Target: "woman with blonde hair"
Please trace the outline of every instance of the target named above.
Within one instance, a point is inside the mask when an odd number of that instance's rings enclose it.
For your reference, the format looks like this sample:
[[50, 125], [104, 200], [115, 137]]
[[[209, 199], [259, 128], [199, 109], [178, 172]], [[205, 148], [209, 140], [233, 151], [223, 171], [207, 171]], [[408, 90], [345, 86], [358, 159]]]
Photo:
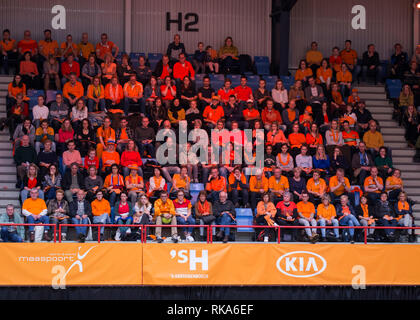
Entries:
[[44, 199], [44, 193], [42, 189], [42, 180], [40, 176], [39, 175], [39, 168], [34, 164], [30, 164], [28, 168], [27, 173], [24, 177], [23, 180], [23, 188], [21, 191], [21, 199], [22, 203], [27, 199], [30, 192], [33, 188], [37, 189], [39, 193], [39, 198]]
[[101, 65], [102, 75], [102, 83], [105, 85], [110, 82], [110, 81], [112, 77], [117, 75], [116, 72], [116, 65], [113, 61], [113, 57], [111, 53], [107, 53], [104, 57], [104, 61]]
[[313, 157], [313, 168], [316, 169], [320, 170], [322, 172], [322, 176], [328, 175], [330, 170], [330, 159], [328, 155], [327, 155], [325, 151], [325, 147], [322, 145], [317, 145], [315, 154]]

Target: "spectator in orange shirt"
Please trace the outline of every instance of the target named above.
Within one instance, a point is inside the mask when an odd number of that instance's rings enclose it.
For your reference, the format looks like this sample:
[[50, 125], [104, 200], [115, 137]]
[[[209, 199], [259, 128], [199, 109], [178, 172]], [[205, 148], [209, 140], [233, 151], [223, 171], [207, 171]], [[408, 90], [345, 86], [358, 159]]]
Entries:
[[162, 96], [162, 101], [165, 105], [167, 109], [170, 107], [172, 100], [176, 97], [177, 91], [176, 86], [174, 86], [172, 80], [170, 76], [166, 76], [164, 80], [164, 85], [163, 83], [160, 87], [160, 91]]
[[22, 93], [24, 102], [29, 100], [29, 99], [26, 95], [26, 86], [24, 82], [22, 81], [22, 77], [18, 74], [16, 74], [13, 79], [13, 81], [8, 84], [8, 93], [6, 97], [6, 104], [7, 110], [11, 110], [12, 106], [16, 104], [17, 99], [17, 95], [18, 93]]
[[254, 107], [254, 101], [251, 99], [250, 98], [247, 102], [247, 108], [243, 110], [243, 112], [244, 120], [249, 123], [249, 126], [253, 128], [257, 120], [260, 120], [260, 115], [259, 110]]
[[[109, 53], [113, 54], [114, 59], [118, 54], [119, 50], [118, 46], [113, 43], [112, 41], [108, 41], [108, 35], [104, 32], [101, 36], [101, 42], [99, 42], [96, 46], [96, 54], [98, 59], [102, 62], [104, 61], [104, 58], [107, 53]], [[115, 50], [114, 55], [113, 52], [114, 48]]]
[[65, 102], [71, 107], [76, 105], [78, 99], [83, 97], [84, 93], [84, 89], [82, 84], [80, 83], [82, 82], [77, 81], [77, 77], [75, 73], [71, 73], [73, 74], [70, 74], [70, 81], [64, 84], [63, 89], [63, 95], [65, 99]]
[[346, 40], [345, 43], [345, 49], [343, 49], [340, 53], [341, 59], [342, 57], [342, 62], [346, 64], [351, 72], [354, 80], [358, 76], [362, 68], [358, 65], [357, 60], [357, 52], [351, 48], [352, 43], [351, 40]]
[[120, 111], [122, 112], [121, 108], [122, 108], [121, 102], [124, 98], [124, 94], [122, 86], [120, 85], [118, 81], [118, 77], [114, 76], [111, 80], [111, 82], [106, 85], [105, 90], [104, 96], [107, 110], [111, 112], [113, 112], [112, 110]]
[[68, 56], [72, 54], [75, 57], [79, 56], [78, 55], [78, 50], [77, 45], [73, 42], [72, 35], [70, 34], [66, 36], [66, 41], [61, 44], [61, 59], [63, 60], [67, 58]]
[[257, 174], [255, 176], [251, 176], [249, 181], [250, 199], [251, 208], [254, 216], [255, 214], [255, 210], [257, 203], [257, 201], [261, 201], [264, 193], [268, 192], [269, 188], [269, 182], [268, 180], [265, 176], [262, 170], [258, 170]]
[[179, 61], [174, 64], [173, 71], [173, 76], [177, 83], [179, 85], [182, 80], [186, 77], [190, 77], [193, 82], [195, 79], [195, 72], [190, 62], [186, 61], [186, 58], [185, 53], [180, 53], [179, 56]]
[[40, 83], [39, 74], [37, 66], [32, 60], [31, 62], [31, 53], [28, 51], [24, 53], [24, 60], [20, 62], [19, 73], [21, 76], [23, 81], [28, 89], [37, 89], [41, 88]]
[[272, 123], [276, 122], [276, 123], [280, 125], [282, 130], [286, 130], [286, 126], [282, 124], [282, 118], [279, 111], [275, 110], [274, 107], [274, 102], [271, 98], [266, 101], [266, 106], [262, 112], [261, 115], [265, 130], [270, 130]]
[[222, 176], [219, 175], [219, 170], [217, 167], [213, 167], [210, 172], [210, 173], [206, 187], [207, 192], [209, 193], [207, 199], [213, 203], [215, 203], [219, 198], [219, 193], [222, 192], [227, 192], [227, 184], [226, 179]]
[[270, 130], [267, 134], [267, 139], [266, 143], [267, 145], [271, 145], [273, 149], [273, 154], [278, 154], [276, 153], [280, 152], [281, 146], [284, 143], [289, 143], [282, 130], [279, 129], [279, 126], [277, 122], [273, 122], [270, 126]]
[[38, 44], [39, 52], [40, 57], [43, 62], [47, 61], [49, 58], [51, 55], [54, 59], [59, 56], [59, 49], [58, 44], [56, 40], [52, 40], [51, 35], [51, 31], [50, 29], [46, 29], [45, 31], [44, 29], [44, 40], [40, 40]]
[[217, 121], [224, 117], [224, 112], [223, 108], [220, 104], [220, 98], [217, 96], [213, 96], [212, 99], [212, 103], [204, 109], [203, 115], [203, 119], [208, 129], [213, 129], [217, 126]]
[[127, 117], [131, 108], [132, 111], [134, 106], [135, 112], [140, 111], [140, 113], [143, 117], [145, 114], [145, 102], [143, 96], [143, 85], [136, 80], [136, 75], [130, 75], [130, 80], [124, 86], [124, 112]]
[[10, 38], [10, 30], [6, 28], [3, 32], [3, 37], [1, 41], [0, 42], [0, 72], [2, 65], [6, 75], [10, 74], [9, 73], [9, 67], [11, 66], [17, 68], [18, 53], [16, 45], [16, 40]]
[[98, 158], [102, 158], [102, 153], [106, 146], [108, 140], [113, 140], [115, 143], [116, 135], [115, 131], [111, 126], [111, 120], [108, 116], [104, 118], [103, 125], [97, 129], [97, 133], [98, 141], [96, 151], [97, 149], [97, 154]]
[[102, 83], [106, 84], [109, 83], [112, 78], [112, 77], [117, 75], [117, 67], [115, 63], [113, 62], [113, 58], [111, 53], [106, 53], [104, 57], [104, 61], [101, 65], [101, 69]]
[[[230, 197], [235, 207], [244, 207], [248, 206], [248, 191], [249, 187], [246, 182], [246, 177], [241, 171], [240, 166], [236, 166], [232, 172], [229, 176], [229, 187]], [[241, 205], [239, 202], [239, 194], [241, 194]]]
[[308, 84], [309, 77], [313, 75], [313, 73], [312, 69], [307, 67], [307, 64], [305, 60], [300, 60], [299, 64], [299, 68], [296, 72], [295, 77], [295, 81], [299, 81], [298, 80], [302, 81], [302, 86], [305, 88]]
[[32, 57], [36, 60], [36, 58], [38, 54], [38, 45], [36, 41], [31, 38], [31, 33], [29, 30], [25, 30], [24, 33], [24, 39], [20, 40], [17, 45], [17, 47], [19, 55], [19, 59], [20, 61], [23, 57], [24, 53], [28, 51], [30, 52]]
[[116, 164], [119, 165], [120, 163], [120, 155], [115, 150], [115, 141], [110, 139], [107, 142], [106, 149], [102, 154], [102, 169], [105, 174], [106, 175], [110, 173], [112, 164]]
[[316, 83], [320, 85], [324, 91], [324, 95], [327, 95], [327, 93], [330, 89], [330, 85], [332, 80], [333, 74], [333, 70], [329, 67], [327, 59], [323, 59], [321, 63], [321, 67], [317, 69], [317, 74]]
[[87, 103], [89, 112], [92, 112], [97, 110], [100, 111], [104, 111], [105, 109], [105, 91], [103, 86], [100, 82], [100, 76], [95, 76], [92, 83], [88, 86], [87, 95], [88, 100]]
[[347, 98], [350, 94], [352, 81], [352, 75], [350, 71], [348, 70], [347, 66], [344, 62], [341, 66], [341, 71], [337, 72], [337, 82], [339, 83], [341, 92], [343, 98]]
[[248, 85], [247, 87], [247, 80], [246, 76], [241, 76], [240, 83], [240, 85], [236, 87], [235, 87], [234, 91], [237, 99], [239, 102], [240, 103], [245, 104], [245, 102], [251, 99], [252, 100], [253, 99], [253, 95], [252, 90]]

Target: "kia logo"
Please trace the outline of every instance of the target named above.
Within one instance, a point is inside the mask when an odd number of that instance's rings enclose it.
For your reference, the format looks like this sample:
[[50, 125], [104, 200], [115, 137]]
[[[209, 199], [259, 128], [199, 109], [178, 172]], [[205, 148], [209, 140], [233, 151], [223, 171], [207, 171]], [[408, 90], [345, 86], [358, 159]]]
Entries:
[[276, 265], [279, 271], [288, 276], [299, 278], [303, 278], [312, 277], [317, 275], [321, 273], [326, 269], [327, 263], [325, 259], [321, 256], [312, 252], [304, 251], [294, 251], [283, 255], [277, 260]]

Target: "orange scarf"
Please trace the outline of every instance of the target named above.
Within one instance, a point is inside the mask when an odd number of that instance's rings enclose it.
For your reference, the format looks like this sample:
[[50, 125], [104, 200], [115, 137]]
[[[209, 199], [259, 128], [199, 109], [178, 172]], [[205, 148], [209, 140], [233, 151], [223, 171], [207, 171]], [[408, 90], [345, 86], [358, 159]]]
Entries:
[[204, 213], [209, 213], [210, 211], [210, 206], [207, 200], [205, 201], [203, 202], [205, 203], [201, 203], [201, 201], [198, 201], [197, 203], [198, 209], [198, 213], [202, 215]]
[[281, 153], [279, 153], [278, 156], [280, 162], [283, 166], [287, 166], [289, 164], [290, 160], [290, 155], [288, 152], [286, 162], [283, 162], [281, 157]]
[[400, 211], [404, 210], [408, 211], [409, 209], [409, 205], [407, 201], [401, 202], [402, 201], [398, 201], [398, 210]]

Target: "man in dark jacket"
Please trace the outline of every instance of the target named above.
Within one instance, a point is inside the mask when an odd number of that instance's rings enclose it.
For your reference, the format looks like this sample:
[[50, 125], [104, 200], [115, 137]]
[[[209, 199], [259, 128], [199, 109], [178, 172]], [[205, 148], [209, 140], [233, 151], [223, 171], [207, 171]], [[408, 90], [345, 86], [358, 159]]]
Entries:
[[21, 145], [16, 150], [14, 156], [14, 160], [16, 164], [17, 168], [18, 180], [16, 187], [20, 187], [23, 178], [26, 174], [29, 165], [33, 163], [36, 164], [38, 163], [36, 151], [34, 147], [29, 144], [29, 136], [25, 135], [21, 137]]
[[82, 173], [81, 173], [79, 169], [79, 165], [76, 163], [72, 163], [70, 167], [71, 170], [65, 172], [62, 182], [62, 186], [65, 191], [65, 195], [68, 202], [71, 203], [73, 200], [73, 196], [75, 196], [79, 190], [84, 189], [85, 189], [84, 181], [84, 177]]
[[[75, 225], [82, 224], [88, 224], [90, 219], [92, 219], [92, 212], [90, 203], [85, 198], [86, 193], [82, 190], [77, 191], [77, 200], [70, 202], [69, 207], [69, 215], [73, 224]], [[78, 227], [76, 226], [75, 228], [78, 235], [79, 242], [84, 243], [86, 238], [87, 227], [83, 226]]]
[[141, 127], [137, 127], [135, 130], [135, 140], [137, 143], [140, 155], [144, 157], [144, 151], [146, 150], [148, 155], [150, 155], [153, 159], [155, 156], [155, 150], [153, 142], [154, 142], [155, 136], [155, 132], [153, 128], [149, 127], [149, 120], [146, 116], [142, 118], [142, 123]]
[[371, 45], [368, 45], [368, 50], [363, 54], [362, 65], [362, 80], [365, 82], [368, 74], [374, 76], [375, 78], [375, 86], [380, 80], [382, 70], [382, 68], [380, 65], [380, 60], [378, 52], [375, 51], [375, 47], [373, 44], [369, 44]]
[[[214, 204], [213, 209], [213, 213], [216, 218], [216, 223], [219, 225], [230, 225], [235, 224], [236, 213], [234, 204], [229, 200], [227, 200], [227, 193], [223, 191], [219, 193], [219, 199]], [[230, 232], [230, 228], [226, 227], [222, 227], [216, 236], [219, 238], [223, 238], [223, 242], [226, 243], [228, 242]], [[223, 237], [224, 234], [224, 239]]]
[[[386, 192], [382, 192], [380, 196], [380, 201], [377, 201], [375, 205], [375, 216], [378, 220], [378, 224], [382, 226], [388, 227], [392, 226], [394, 227], [398, 225], [398, 220], [396, 219], [396, 215], [392, 206], [388, 201], [388, 196]], [[388, 239], [392, 241], [395, 240], [395, 229], [384, 229], [386, 235]]]

